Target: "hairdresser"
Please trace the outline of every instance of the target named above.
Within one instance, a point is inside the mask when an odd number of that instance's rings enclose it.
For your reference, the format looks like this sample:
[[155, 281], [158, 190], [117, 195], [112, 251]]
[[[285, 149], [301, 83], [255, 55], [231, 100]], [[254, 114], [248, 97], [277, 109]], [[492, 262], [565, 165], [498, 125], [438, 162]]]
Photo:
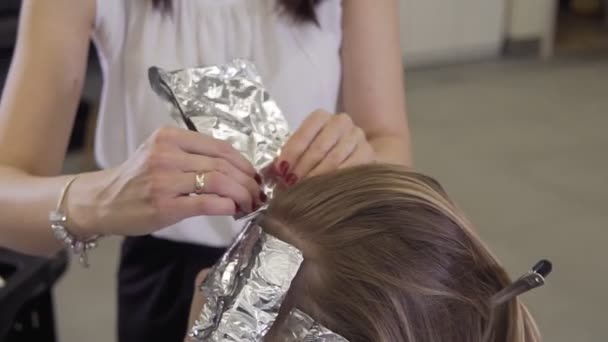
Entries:
[[[256, 65], [268, 89], [286, 115], [295, 132], [275, 164], [276, 171], [287, 186], [309, 176], [353, 165], [378, 161], [409, 164], [409, 137], [405, 111], [397, 0], [61, 0], [47, 1], [23, 0], [17, 45], [0, 104], [0, 245], [35, 254], [49, 254], [65, 246], [81, 257], [89, 256], [94, 267], [94, 246], [99, 236], [127, 235], [122, 248], [119, 275], [119, 338], [120, 342], [149, 340], [180, 341], [185, 327], [195, 274], [214, 263], [239, 229], [230, 216], [250, 212], [267, 200], [258, 185], [260, 179], [250, 164], [226, 143], [172, 126], [166, 107], [148, 87], [147, 68], [154, 65], [167, 69], [225, 63], [237, 57], [249, 59]], [[102, 171], [72, 175], [60, 174], [86, 72], [90, 41], [94, 42], [101, 60], [104, 82], [96, 139], [96, 156]]]

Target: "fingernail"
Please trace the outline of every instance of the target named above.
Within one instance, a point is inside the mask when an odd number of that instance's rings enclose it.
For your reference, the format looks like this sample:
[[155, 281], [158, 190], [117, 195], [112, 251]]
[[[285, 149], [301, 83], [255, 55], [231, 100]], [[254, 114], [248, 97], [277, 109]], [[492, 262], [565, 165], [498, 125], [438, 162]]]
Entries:
[[286, 161], [281, 161], [281, 163], [279, 165], [279, 171], [281, 175], [285, 176], [287, 173], [289, 169], [289, 163]]
[[292, 186], [293, 185], [298, 181], [298, 177], [295, 174], [291, 173], [288, 175], [287, 175], [285, 179], [288, 185]]
[[260, 196], [259, 197], [261, 201], [261, 202], [265, 203], [267, 200], [267, 196], [264, 192], [260, 192]]
[[263, 184], [262, 183], [262, 179], [260, 175], [258, 174], [256, 174], [254, 178], [255, 180], [258, 184], [259, 185]]

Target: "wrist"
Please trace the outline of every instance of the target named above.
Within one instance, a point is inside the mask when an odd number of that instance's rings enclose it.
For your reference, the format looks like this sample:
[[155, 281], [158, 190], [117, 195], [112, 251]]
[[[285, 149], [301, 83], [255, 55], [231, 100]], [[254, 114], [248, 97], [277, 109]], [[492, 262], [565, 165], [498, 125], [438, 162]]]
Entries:
[[65, 210], [68, 221], [66, 226], [72, 234], [81, 239], [88, 239], [95, 236], [107, 234], [100, 221], [102, 209], [101, 207], [103, 202], [101, 196], [103, 192], [102, 180], [104, 179], [103, 175], [108, 172], [108, 170], [80, 174], [71, 186], [66, 195], [65, 204]]
[[368, 142], [371, 146], [375, 155], [375, 162], [395, 164], [400, 164], [408, 167], [412, 165], [411, 155], [408, 142], [398, 137], [388, 136], [390, 137], [379, 137], [368, 140]]
[[[100, 225], [86, 225], [92, 221], [83, 218], [90, 218], [92, 210], [81, 210], [84, 208], [88, 209], [92, 207], [79, 205], [74, 209], [74, 205], [70, 206], [69, 203], [76, 203], [81, 204], [78, 200], [84, 189], [86, 193], [91, 194], [91, 188], [84, 186], [74, 186], [77, 180], [88, 178], [83, 175], [69, 176], [61, 191], [55, 210], [50, 212], [49, 217], [53, 234], [76, 256], [84, 267], [89, 267], [88, 256], [88, 252], [96, 247], [98, 240], [101, 236], [92, 227]], [[71, 192], [72, 201], [68, 201]]]

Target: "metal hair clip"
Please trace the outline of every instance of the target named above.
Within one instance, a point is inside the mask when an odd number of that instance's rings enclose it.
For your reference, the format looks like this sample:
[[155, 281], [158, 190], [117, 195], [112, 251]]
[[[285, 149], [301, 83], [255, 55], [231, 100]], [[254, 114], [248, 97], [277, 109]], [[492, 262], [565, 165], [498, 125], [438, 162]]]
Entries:
[[522, 294], [532, 290], [545, 284], [545, 280], [552, 270], [552, 264], [550, 261], [543, 259], [534, 265], [532, 269], [523, 275], [510, 285], [505, 288], [494, 295], [493, 300], [495, 304], [502, 304]]

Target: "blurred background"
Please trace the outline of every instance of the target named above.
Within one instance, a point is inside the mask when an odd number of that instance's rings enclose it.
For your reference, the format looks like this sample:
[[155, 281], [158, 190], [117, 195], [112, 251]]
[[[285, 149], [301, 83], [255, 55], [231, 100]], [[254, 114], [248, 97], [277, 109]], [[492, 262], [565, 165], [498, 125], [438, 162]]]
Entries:
[[[608, 274], [606, 245], [608, 241], [608, 54], [608, 0], [403, 0], [401, 4], [403, 53], [406, 64], [407, 96], [416, 167], [438, 178], [470, 217], [483, 237], [502, 260], [512, 276], [519, 276], [542, 257], [554, 261], [554, 271], [547, 286], [524, 296], [540, 325], [546, 341], [558, 342], [583, 341], [608, 341]], [[108, 239], [92, 255], [93, 267], [86, 271], [74, 262], [53, 289], [59, 342], [114, 341], [116, 312], [115, 278], [120, 239]], [[66, 172], [95, 169], [92, 144], [101, 76], [93, 54], [65, 168]], [[0, 83], [4, 80], [13, 49], [20, 1], [2, 0], [0, 4]]]

